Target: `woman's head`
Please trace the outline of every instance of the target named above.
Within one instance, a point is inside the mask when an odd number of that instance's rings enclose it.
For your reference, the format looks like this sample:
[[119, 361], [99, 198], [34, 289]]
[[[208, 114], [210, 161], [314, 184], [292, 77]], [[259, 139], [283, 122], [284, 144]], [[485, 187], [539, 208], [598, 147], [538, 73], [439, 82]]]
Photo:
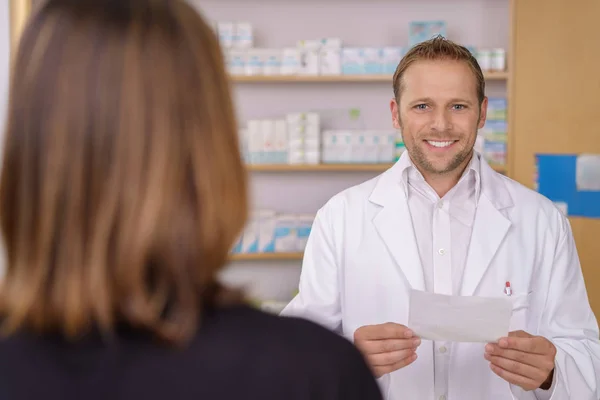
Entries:
[[35, 13], [23, 33], [14, 65], [0, 188], [0, 221], [7, 249], [7, 270], [0, 296], [0, 306], [8, 331], [24, 328], [41, 331], [60, 330], [72, 337], [95, 325], [109, 331], [117, 320], [139, 325], [169, 340], [184, 339], [194, 331], [202, 302], [212, 301], [216, 286], [216, 275], [246, 220], [246, 176], [239, 154], [236, 123], [219, 44], [211, 28], [182, 0], [49, 0]]

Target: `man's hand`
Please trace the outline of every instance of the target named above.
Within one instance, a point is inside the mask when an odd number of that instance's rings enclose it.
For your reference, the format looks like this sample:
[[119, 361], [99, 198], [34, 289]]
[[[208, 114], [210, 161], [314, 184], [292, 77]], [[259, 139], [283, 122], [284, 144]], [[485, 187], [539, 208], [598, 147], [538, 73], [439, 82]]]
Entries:
[[491, 362], [490, 369], [503, 379], [528, 391], [540, 388], [549, 389], [552, 383], [556, 352], [556, 347], [544, 337], [531, 335], [523, 331], [510, 332], [507, 338], [500, 339], [498, 344], [488, 344], [486, 348], [485, 359]]
[[354, 342], [357, 347], [363, 354], [371, 368], [374, 374], [377, 378], [406, 366], [415, 361], [417, 357], [416, 353], [416, 349], [421, 343], [420, 339], [414, 336], [413, 332], [403, 325], [392, 323], [386, 323], [384, 324], [364, 326], [357, 329], [354, 334]]

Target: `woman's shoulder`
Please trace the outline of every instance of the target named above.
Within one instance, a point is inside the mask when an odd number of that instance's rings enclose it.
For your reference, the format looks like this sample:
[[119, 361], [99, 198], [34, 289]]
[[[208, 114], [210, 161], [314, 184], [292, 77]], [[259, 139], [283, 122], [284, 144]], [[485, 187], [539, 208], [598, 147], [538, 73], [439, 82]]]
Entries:
[[269, 354], [274, 358], [288, 359], [293, 360], [296, 366], [305, 363], [313, 369], [316, 362], [343, 370], [347, 368], [355, 368], [370, 373], [362, 356], [350, 341], [318, 324], [302, 318], [276, 315], [247, 306], [238, 306], [220, 310], [208, 318], [200, 336], [218, 334], [221, 339], [227, 337], [238, 346], [243, 346], [252, 353], [259, 352]]

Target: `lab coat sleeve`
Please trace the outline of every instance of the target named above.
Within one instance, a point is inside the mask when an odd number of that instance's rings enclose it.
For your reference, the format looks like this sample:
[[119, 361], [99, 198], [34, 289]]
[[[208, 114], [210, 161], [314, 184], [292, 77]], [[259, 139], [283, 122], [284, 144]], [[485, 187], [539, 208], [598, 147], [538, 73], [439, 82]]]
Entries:
[[[560, 233], [551, 272], [546, 304], [542, 313], [538, 335], [546, 337], [556, 346], [555, 369], [553, 384], [550, 390], [546, 391], [539, 389], [534, 391], [537, 400], [596, 400], [600, 399], [600, 346], [598, 324], [589, 303], [579, 259], [569, 223], [566, 218], [562, 218]], [[518, 399], [526, 398], [524, 393], [511, 386], [514, 396]]]
[[280, 314], [284, 316], [293, 316], [308, 319], [320, 324], [337, 333], [341, 334], [341, 312], [338, 270], [335, 250], [332, 211], [324, 207], [318, 211], [314, 220], [304, 253], [299, 285], [299, 292]]

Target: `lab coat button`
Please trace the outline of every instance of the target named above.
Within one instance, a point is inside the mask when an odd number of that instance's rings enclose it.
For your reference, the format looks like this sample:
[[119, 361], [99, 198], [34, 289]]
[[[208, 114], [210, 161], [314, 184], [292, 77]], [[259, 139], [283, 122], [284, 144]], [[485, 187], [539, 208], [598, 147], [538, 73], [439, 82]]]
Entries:
[[445, 395], [441, 395], [439, 398], [439, 400], [446, 400], [446, 396]]
[[445, 250], [442, 248], [440, 249], [438, 250], [440, 251], [438, 251], [440, 255], [444, 255], [445, 254]]
[[439, 349], [440, 353], [446, 353], [447, 349], [445, 346], [441, 346]]

